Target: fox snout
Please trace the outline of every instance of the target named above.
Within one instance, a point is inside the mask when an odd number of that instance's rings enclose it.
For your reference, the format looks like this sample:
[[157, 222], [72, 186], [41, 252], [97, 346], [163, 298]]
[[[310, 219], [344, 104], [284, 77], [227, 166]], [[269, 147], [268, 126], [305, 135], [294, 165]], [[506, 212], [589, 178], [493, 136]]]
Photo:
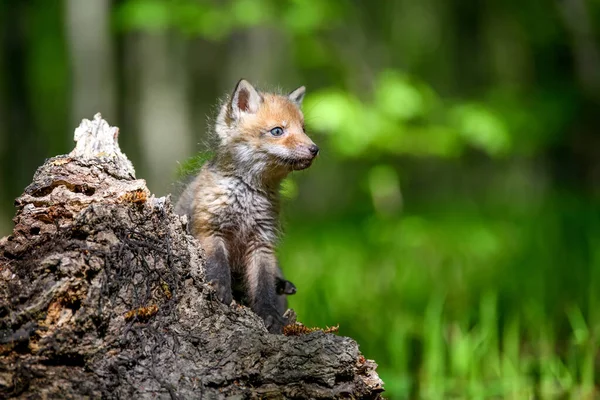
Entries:
[[297, 158], [305, 159], [313, 159], [318, 155], [319, 151], [319, 149], [317, 145], [313, 143], [306, 145], [299, 145], [295, 153]]
[[319, 149], [317, 145], [313, 143], [307, 145], [303, 145], [295, 152], [294, 157], [296, 159], [292, 166], [293, 170], [300, 170], [308, 168], [319, 153]]

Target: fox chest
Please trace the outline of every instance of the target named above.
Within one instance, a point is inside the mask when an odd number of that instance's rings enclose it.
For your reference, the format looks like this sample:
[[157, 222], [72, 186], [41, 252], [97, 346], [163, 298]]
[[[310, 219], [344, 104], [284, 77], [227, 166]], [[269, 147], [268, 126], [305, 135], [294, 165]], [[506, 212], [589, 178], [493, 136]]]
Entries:
[[212, 196], [207, 196], [206, 201], [202, 206], [207, 225], [229, 241], [230, 245], [238, 248], [243, 247], [251, 243], [260, 243], [271, 244], [276, 241], [278, 227], [277, 213], [272, 200], [259, 193], [241, 190], [230, 187], [223, 191], [216, 193]]

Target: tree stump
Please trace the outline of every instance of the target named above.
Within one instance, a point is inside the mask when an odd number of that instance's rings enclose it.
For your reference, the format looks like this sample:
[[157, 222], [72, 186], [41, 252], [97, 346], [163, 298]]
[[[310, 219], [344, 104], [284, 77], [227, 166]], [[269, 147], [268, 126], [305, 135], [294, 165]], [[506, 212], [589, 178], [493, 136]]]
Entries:
[[32, 182], [15, 202], [17, 209], [13, 234], [0, 240], [0, 397], [33, 398], [133, 398], [137, 399], [248, 398], [380, 398], [383, 383], [375, 372], [376, 364], [362, 356], [355, 340], [319, 331], [295, 336], [269, 335], [261, 319], [245, 306], [221, 304], [204, 280], [203, 252], [196, 240], [186, 233], [186, 217], [174, 215], [170, 197], [156, 198], [148, 191], [144, 180], [136, 179], [133, 166], [117, 145], [118, 129], [110, 126], [98, 113], [92, 121], [84, 120], [75, 132], [76, 148], [69, 154], [48, 159], [36, 172]]

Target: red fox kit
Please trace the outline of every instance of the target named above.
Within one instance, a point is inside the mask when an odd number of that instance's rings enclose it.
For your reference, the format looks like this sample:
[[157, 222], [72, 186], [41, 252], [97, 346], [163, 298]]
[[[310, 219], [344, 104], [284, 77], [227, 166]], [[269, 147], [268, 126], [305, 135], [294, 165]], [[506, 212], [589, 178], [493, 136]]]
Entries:
[[207, 280], [213, 284], [220, 300], [227, 305], [233, 300], [232, 283], [242, 283], [242, 295], [257, 314], [262, 317], [270, 332], [280, 333], [285, 322], [282, 315], [286, 307], [285, 294], [295, 294], [295, 286], [284, 279], [275, 256], [275, 248], [279, 231], [279, 189], [281, 181], [292, 171], [308, 168], [320, 150], [305, 133], [303, 115], [300, 108], [306, 89], [301, 87], [286, 95], [258, 92], [247, 80], [240, 80], [231, 96], [222, 106], [216, 122], [215, 130], [219, 141], [215, 157], [202, 167], [197, 177], [188, 185], [176, 206], [176, 212], [187, 215], [191, 233], [199, 240], [207, 255], [206, 270]]

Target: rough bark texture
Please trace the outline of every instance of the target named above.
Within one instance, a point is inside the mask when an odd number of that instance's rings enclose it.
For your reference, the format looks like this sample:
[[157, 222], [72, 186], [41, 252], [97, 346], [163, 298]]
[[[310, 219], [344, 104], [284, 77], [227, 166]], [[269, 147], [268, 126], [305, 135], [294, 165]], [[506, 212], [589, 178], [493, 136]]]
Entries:
[[212, 288], [204, 283], [202, 250], [185, 229], [185, 218], [175, 215], [169, 198], [153, 198], [142, 180], [135, 180], [133, 167], [116, 143], [118, 132], [97, 115], [93, 121], [84, 120], [76, 132], [77, 147], [71, 154], [50, 159], [36, 171], [33, 181], [16, 201], [17, 212], [13, 235], [0, 240], [0, 397], [37, 398], [240, 398], [379, 398], [383, 386], [375, 371], [376, 365], [361, 355], [356, 342], [349, 338], [318, 332], [297, 336], [269, 335], [259, 317], [246, 307], [223, 305], [214, 298]]

